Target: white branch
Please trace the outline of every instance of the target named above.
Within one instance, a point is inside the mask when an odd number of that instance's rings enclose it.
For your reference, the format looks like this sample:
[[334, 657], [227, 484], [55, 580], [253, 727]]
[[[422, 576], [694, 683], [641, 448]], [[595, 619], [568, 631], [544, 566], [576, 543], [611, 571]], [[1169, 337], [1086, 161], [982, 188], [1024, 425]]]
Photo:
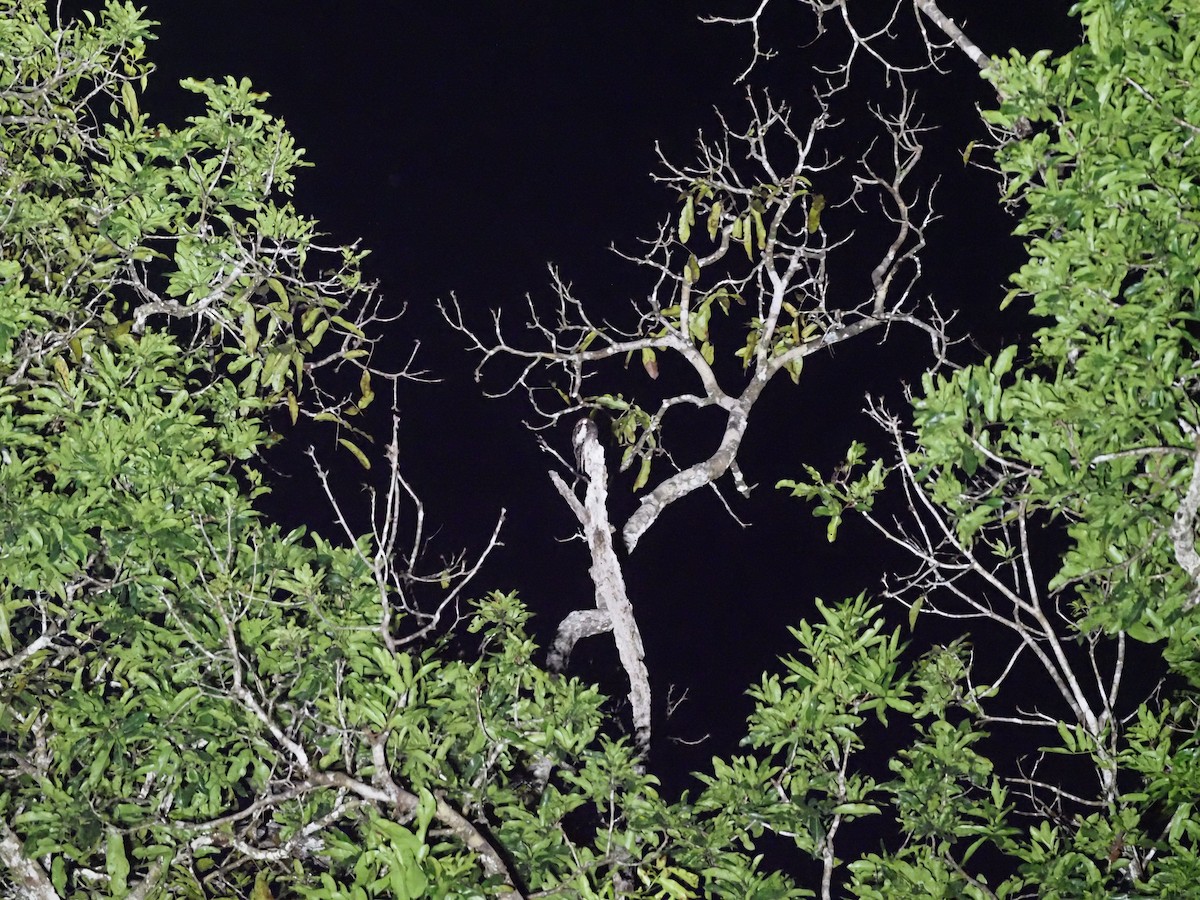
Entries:
[[573, 437], [581, 472], [587, 478], [587, 487], [582, 504], [555, 472], [550, 474], [551, 479], [578, 519], [591, 554], [592, 563], [590, 573], [595, 589], [596, 614], [589, 610], [586, 614], [574, 613], [563, 620], [551, 657], [563, 659], [576, 639], [611, 628], [622, 665], [630, 682], [629, 696], [637, 745], [643, 751], [648, 749], [651, 731], [651, 695], [648, 672], [644, 662], [645, 651], [613, 543], [607, 508], [607, 469], [595, 424], [589, 419], [581, 419], [575, 426]]

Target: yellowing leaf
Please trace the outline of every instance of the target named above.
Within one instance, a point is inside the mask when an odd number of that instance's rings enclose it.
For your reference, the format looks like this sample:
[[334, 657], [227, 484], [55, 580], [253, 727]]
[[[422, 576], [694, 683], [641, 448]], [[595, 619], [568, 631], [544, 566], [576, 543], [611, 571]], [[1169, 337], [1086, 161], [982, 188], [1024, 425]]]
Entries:
[[330, 317], [332, 321], [346, 331], [362, 339], [366, 339], [365, 333], [355, 324], [341, 316], [334, 315]]
[[825, 199], [823, 194], [816, 194], [813, 198], [807, 217], [807, 231], [811, 234], [816, 232], [820, 226], [820, 217], [825, 205]]
[[797, 358], [787, 363], [786, 368], [794, 383], [798, 383], [803, 367], [804, 360], [802, 356]]
[[751, 212], [757, 231], [757, 246], [759, 250], [764, 250], [766, 246], [766, 228], [761, 213], [758, 209], [752, 209]]
[[289, 391], [287, 394], [287, 403], [291, 422], [294, 426], [298, 420], [298, 402], [293, 392]]
[[369, 470], [371, 467], [371, 463], [359, 447], [352, 442], [343, 438], [339, 438], [338, 443], [350, 451], [364, 468]]
[[243, 314], [242, 321], [243, 341], [247, 352], [253, 354], [256, 352], [260, 338], [256, 323], [255, 311], [252, 306], [248, 306]]
[[260, 871], [256, 876], [254, 887], [250, 896], [250, 900], [274, 900], [273, 894], [269, 886], [269, 875], [264, 871]]
[[712, 205], [707, 222], [707, 228], [708, 234], [711, 240], [715, 240], [717, 235], [721, 219], [722, 206], [719, 200]]
[[58, 375], [64, 386], [70, 387], [71, 383], [69, 369], [66, 363], [60, 355], [53, 358], [53, 365]]
[[694, 215], [693, 198], [689, 195], [681, 212], [679, 217], [678, 228], [679, 238], [682, 243], [686, 243], [690, 237], [691, 228], [694, 223]]

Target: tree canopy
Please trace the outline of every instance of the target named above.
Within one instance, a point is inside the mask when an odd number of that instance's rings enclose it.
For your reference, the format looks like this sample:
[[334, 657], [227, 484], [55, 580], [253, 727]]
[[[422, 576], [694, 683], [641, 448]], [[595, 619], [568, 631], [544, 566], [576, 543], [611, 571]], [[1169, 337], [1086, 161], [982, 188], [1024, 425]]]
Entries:
[[[652, 277], [630, 323], [613, 325], [595, 315], [555, 276], [557, 308], [526, 323], [539, 344], [515, 343], [495, 320], [482, 331], [453, 300], [443, 306], [489, 374], [492, 363], [515, 359], [536, 427], [574, 422], [576, 466], [545, 436], [552, 477], [587, 539], [597, 604], [565, 620], [548, 658], [526, 632], [529, 612], [514, 593], [486, 591], [490, 544], [446, 563], [423, 560], [424, 507], [400, 469], [397, 433], [372, 435], [370, 405], [419, 371], [381, 366], [379, 346], [400, 332], [380, 293], [362, 274], [363, 250], [324, 236], [291, 202], [295, 171], [304, 164], [285, 126], [247, 80], [183, 81], [193, 107], [184, 122], [157, 124], [142, 106], [155, 24], [127, 1], [62, 22], [43, 0], [0, 2], [0, 884], [14, 897], [368, 898], [539, 897], [1181, 897], [1200, 879], [1200, 424], [1196, 404], [1200, 23], [1187, 0], [1079, 0], [1082, 43], [1064, 54], [987, 56], [931, 0], [901, 0], [923, 56], [894, 60], [884, 33], [842, 5], [803, 0], [817, 19], [840, 8], [850, 51], [818, 93], [815, 115], [751, 92], [749, 125], [723, 124], [690, 165], [667, 162], [663, 180], [676, 200], [644, 255], [629, 257]], [[647, 757], [653, 685], [643, 661], [617, 540], [635, 554], [640, 536], [697, 488], [747, 489], [736, 462], [764, 384], [780, 372], [803, 379], [803, 361], [853, 337], [915, 327], [930, 340], [929, 371], [892, 409], [880, 400], [870, 410], [879, 431], [853, 442], [841, 466], [780, 474], [780, 484], [828, 519], [831, 540], [857, 516], [912, 568], [876, 573], [883, 587], [847, 585], [848, 600], [815, 602], [794, 628], [795, 649], [748, 689], [754, 704], [739, 753], [719, 753], [683, 796], [666, 796]], [[1030, 312], [1029, 337], [987, 359], [950, 340], [945, 315], [920, 297], [925, 230], [936, 215], [914, 174], [924, 132], [904, 78], [965, 51], [997, 91], [987, 133], [964, 157], [992, 168], [1028, 261], [1013, 274], [1008, 300]], [[277, 442], [319, 432], [347, 460], [384, 472], [369, 498], [369, 533], [357, 534], [328, 454], [307, 450], [342, 534], [284, 531], [262, 510], [272, 485], [264, 454]], [[825, 114], [863, 65], [896, 79], [876, 109], [879, 137], [847, 175], [833, 165], [833, 120]], [[586, 679], [567, 672], [578, 639], [612, 631], [629, 681], [631, 723]], [[858, 286], [830, 290], [829, 266], [851, 237], [828, 209], [877, 209], [887, 230]], [[682, 406], [722, 413], [717, 451], [678, 462], [664, 423]], [[652, 380], [669, 367], [695, 380], [665, 401], [604, 388], [605, 366], [636, 360]], [[640, 506], [626, 522], [610, 522], [602, 426], [636, 470]], [[736, 22], [752, 32], [751, 69], [771, 50], [761, 14]]]

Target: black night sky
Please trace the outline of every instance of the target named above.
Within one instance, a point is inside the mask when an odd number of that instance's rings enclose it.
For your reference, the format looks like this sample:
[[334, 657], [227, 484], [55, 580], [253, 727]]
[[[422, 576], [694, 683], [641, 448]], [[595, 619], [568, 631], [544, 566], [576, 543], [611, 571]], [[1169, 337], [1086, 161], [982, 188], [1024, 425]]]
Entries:
[[[509, 510], [501, 547], [476, 582], [477, 591], [516, 589], [536, 615], [535, 629], [544, 644], [564, 612], [593, 603], [584, 547], [569, 540], [575, 522], [545, 476], [550, 463], [521, 421], [530, 412], [521, 396], [486, 401], [471, 376], [475, 361], [436, 312], [435, 301], [454, 292], [478, 326], [492, 307], [504, 307], [515, 326], [526, 294], [550, 302], [546, 262], [555, 262], [595, 311], [622, 309], [647, 286], [646, 275], [607, 250], [612, 242], [629, 251], [678, 207], [673, 192], [650, 181], [656, 139], [675, 161], [689, 162], [697, 129], [715, 129], [714, 106], [743, 119], [745, 86], [733, 83], [750, 58], [749, 32], [698, 22], [698, 14], [746, 12], [755, 3], [615, 1], [499, 3], [325, 3], [213, 0], [205, 3], [149, 2], [161, 38], [150, 52], [160, 68], [142, 108], [164, 122], [185, 115], [193, 96], [176, 88], [179, 77], [245, 76], [272, 95], [267, 109], [285, 120], [315, 167], [301, 173], [295, 203], [339, 243], [360, 239], [373, 251], [367, 267], [394, 308], [408, 307], [377, 361], [403, 360], [419, 339], [419, 362], [442, 382], [402, 386], [401, 454], [407, 476], [426, 501], [428, 520], [441, 525], [430, 550], [433, 556], [482, 547], [501, 508]], [[673, 790], [680, 774], [730, 751], [750, 705], [744, 689], [793, 643], [785, 628], [808, 613], [815, 595], [833, 601], [875, 587], [890, 561], [879, 540], [851, 519], [833, 546], [806, 506], [772, 488], [777, 479], [799, 475], [804, 462], [828, 469], [855, 436], [880, 443], [861, 411], [866, 391], [900, 400], [901, 385], [916, 380], [931, 357], [926, 339], [896, 332], [887, 343], [852, 341], [809, 363], [798, 386], [777, 378], [757, 408], [740, 458], [748, 480], [759, 485], [748, 502], [730, 492], [748, 529], [732, 523], [710, 491], [694, 494], [666, 512], [629, 560], [626, 575], [645, 641], [659, 709], [653, 767]], [[990, 90], [965, 57], [950, 55], [947, 75], [920, 79], [920, 105], [938, 132], [929, 136], [925, 181], [941, 176], [935, 202], [944, 218], [929, 231], [923, 290], [958, 315], [953, 328], [990, 352], [1031, 329], [1019, 312], [996, 312], [1020, 253], [991, 174], [963, 165], [962, 147], [982, 134], [974, 106], [988, 103]], [[987, 53], [1068, 48], [1078, 32], [1064, 2], [942, 3]], [[768, 38], [780, 57], [754, 70], [749, 85], [804, 107], [813, 55], [837, 50], [804, 47], [812, 33], [795, 5], [779, 0]], [[289, 524], [332, 525], [301, 453], [308, 436], [294, 436], [276, 460], [281, 476], [269, 508]], [[571, 668], [623, 693], [611, 640], [600, 637], [577, 649]], [[840, 102], [847, 154], [865, 141], [873, 79]], [[707, 456], [719, 437], [713, 421], [668, 433], [678, 458]], [[363, 471], [345, 458], [337, 469], [343, 493], [358, 501]], [[613, 486], [615, 522], [635, 507], [628, 479]], [[611, 389], [650, 392], [651, 384], [635, 364]], [[849, 290], [859, 290], [866, 275], [848, 258], [835, 274]], [[689, 697], [671, 720], [663, 713], [669, 690]], [[315, 433], [325, 459], [337, 460], [328, 431]], [[570, 454], [566, 429], [548, 436], [562, 454]], [[960, 362], [978, 354], [966, 341], [955, 349]]]

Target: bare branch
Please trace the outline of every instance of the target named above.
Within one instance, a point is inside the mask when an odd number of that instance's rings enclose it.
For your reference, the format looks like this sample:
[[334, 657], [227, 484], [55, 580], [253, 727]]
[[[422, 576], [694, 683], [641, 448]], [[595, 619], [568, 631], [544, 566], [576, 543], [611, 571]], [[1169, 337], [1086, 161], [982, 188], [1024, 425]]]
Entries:
[[[955, 21], [943, 13], [935, 0], [893, 0], [890, 10], [886, 4], [856, 5], [856, 11], [866, 9], [861, 18], [871, 16], [870, 25], [851, 17], [849, 0], [800, 0], [800, 5], [808, 9], [814, 20], [814, 32], [819, 36], [826, 31], [826, 17], [831, 15], [840, 21], [851, 42], [851, 47], [844, 62], [827, 73], [839, 80], [832, 83], [840, 90], [849, 83], [851, 69], [860, 55], [877, 63], [889, 79], [936, 67], [948, 46], [955, 46], [983, 71], [989, 69], [993, 61], [962, 30]], [[773, 58], [775, 51], [763, 47], [763, 20], [771, 0], [761, 0], [752, 14], [745, 16], [702, 16], [700, 21], [749, 28], [752, 38], [751, 60], [736, 80], [743, 81], [758, 63]], [[923, 59], [906, 63], [896, 60], [892, 55], [896, 51], [897, 23], [902, 11], [911, 4], [915, 25], [923, 39]], [[948, 43], [935, 40], [926, 30], [922, 14], [948, 39]]]
[[560, 667], [577, 639], [612, 629], [622, 665], [630, 682], [629, 696], [637, 745], [644, 752], [648, 750], [651, 732], [651, 695], [648, 672], [644, 662], [645, 651], [613, 543], [607, 508], [607, 467], [595, 424], [585, 417], [576, 424], [572, 437], [581, 471], [587, 481], [584, 499], [580, 501], [556, 473], [550, 473], [551, 480], [577, 517], [590, 552], [592, 563], [589, 571], [595, 587], [596, 610], [579, 611], [570, 615], [561, 623], [551, 654], [551, 668]]
[[[935, 365], [946, 357], [945, 321], [935, 311], [921, 316], [912, 310], [926, 228], [935, 220], [928, 191], [913, 190], [909, 181], [921, 158], [923, 128], [903, 82], [896, 114], [872, 113], [887, 138], [863, 152], [839, 200], [837, 170], [846, 163], [823, 148], [825, 133], [838, 125], [828, 116], [827, 94], [815, 95], [817, 113], [800, 129], [786, 104], [749, 95], [749, 123], [737, 129], [718, 113], [720, 127], [716, 140], [698, 139], [696, 164], [679, 166], [660, 155], [664, 172], [655, 177], [683, 201], [677, 224], [665, 221], [640, 255], [618, 254], [651, 274], [648, 292], [633, 304], [631, 322], [598, 321], [556, 269], [550, 269], [557, 307], [546, 317], [528, 300], [527, 345], [512, 338], [496, 311], [488, 335], [474, 330], [454, 297], [442, 305], [443, 315], [479, 356], [477, 379], [490, 364], [509, 359], [518, 369], [498, 395], [524, 391], [535, 413], [531, 428], [542, 429], [583, 412], [608, 416], [622, 450], [621, 471], [637, 466], [640, 487], [665, 456], [677, 470], [652, 485], [621, 532], [631, 552], [666, 507], [702, 487], [717, 487], [728, 472], [740, 494], [750, 492], [737, 467], [737, 456], [750, 421], [750, 412], [766, 385], [781, 371], [798, 380], [805, 358], [877, 328], [885, 337], [892, 324], [914, 325], [930, 334]], [[872, 200], [892, 227], [890, 236], [863, 271], [863, 283], [832, 290], [828, 265], [830, 256], [859, 241], [852, 229], [832, 238], [822, 216]], [[638, 357], [650, 378], [691, 379], [695, 388], [672, 389], [649, 410], [625, 396], [588, 391], [589, 382], [604, 364]], [[682, 409], [720, 408], [726, 419], [715, 448], [702, 458], [674, 462], [665, 433]], [[710, 322], [729, 316], [745, 333], [744, 346], [718, 348]], [[716, 363], [717, 352], [742, 358], [744, 376], [735, 386]]]

